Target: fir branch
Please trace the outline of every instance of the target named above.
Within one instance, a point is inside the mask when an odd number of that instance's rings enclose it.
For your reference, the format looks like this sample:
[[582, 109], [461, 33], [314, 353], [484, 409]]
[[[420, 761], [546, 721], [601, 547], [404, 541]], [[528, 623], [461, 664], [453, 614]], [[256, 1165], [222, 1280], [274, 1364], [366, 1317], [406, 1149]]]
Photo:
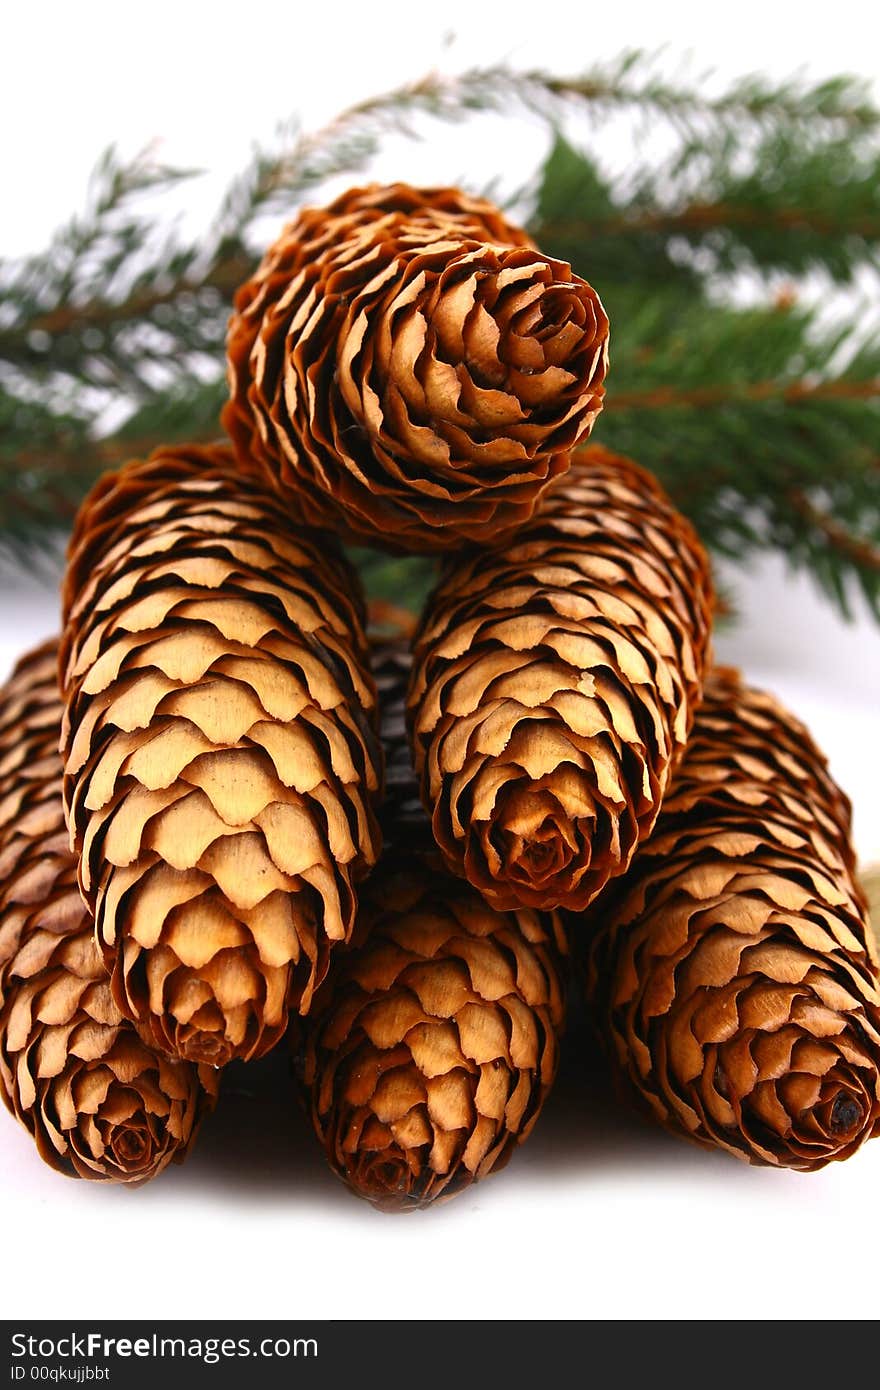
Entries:
[[782, 397], [754, 399], [733, 397], [712, 407], [684, 405], [603, 412], [594, 434], [602, 443], [636, 457], [655, 472], [713, 549], [743, 564], [755, 550], [771, 547], [782, 551], [793, 565], [807, 569], [843, 612], [850, 611], [848, 582], [854, 580], [880, 619], [880, 478], [876, 449], [880, 426], [880, 394], [869, 400], [818, 397], [815, 393], [787, 404]]
[[[533, 227], [540, 243], [604, 285], [648, 275], [658, 280], [703, 280], [746, 267], [759, 272], [784, 270], [797, 275], [817, 268], [839, 283], [851, 281], [860, 267], [880, 265], [880, 151], [855, 148], [849, 140], [801, 141], [790, 132], [776, 132], [749, 151], [745, 169], [742, 148], [690, 146], [692, 156], [700, 155], [696, 181], [688, 160], [680, 154], [669, 164], [642, 170], [622, 182], [605, 179], [591, 157], [558, 135], [542, 174]], [[704, 258], [696, 270], [695, 253]]]
[[745, 119], [761, 125], [784, 123], [815, 127], [819, 125], [842, 126], [854, 133], [875, 131], [880, 125], [880, 113], [872, 102], [869, 83], [843, 75], [814, 86], [796, 79], [776, 84], [756, 74], [743, 78], [726, 92], [713, 98], [704, 94], [707, 73], [685, 88], [650, 74], [650, 57], [640, 50], [633, 50], [604, 70], [600, 69], [581, 78], [547, 78], [544, 73], [526, 74], [539, 90], [545, 88], [555, 97], [582, 102], [605, 102], [654, 108], [670, 117], [700, 117], [739, 125]]
[[[880, 115], [861, 85], [844, 79], [815, 86], [750, 78], [714, 96], [701, 81], [668, 81], [641, 55], [629, 54], [573, 80], [493, 68], [447, 77], [435, 74], [350, 107], [321, 132], [290, 130], [282, 147], [260, 151], [228, 190], [209, 236], [191, 244], [174, 243], [152, 199], [194, 176], [140, 160], [126, 167], [107, 155], [95, 175], [88, 209], [60, 232], [46, 254], [0, 267], [0, 542], [29, 546], [65, 518], [99, 471], [168, 441], [214, 438], [224, 397], [223, 346], [230, 296], [256, 261], [256, 229], [267, 217], [288, 216], [334, 174], [364, 172], [389, 133], [423, 134], [426, 120], [463, 121], [482, 111], [537, 115], [556, 136], [535, 191], [531, 229], [544, 249], [569, 261], [600, 288], [612, 319], [612, 375], [596, 437], [654, 467], [715, 548], [742, 558], [758, 546], [776, 546], [810, 570], [842, 607], [853, 576], [880, 613], [880, 484], [876, 443], [880, 429], [880, 346], [852, 324], [835, 333], [819, 332], [815, 313], [798, 307], [798, 277], [815, 270], [842, 283], [876, 264], [880, 239]], [[674, 138], [671, 155], [660, 167], [612, 171], [558, 134], [577, 120], [598, 150], [602, 123], [626, 113], [636, 121], [665, 122]], [[417, 606], [433, 577], [432, 566], [362, 554], [358, 560], [372, 595]], [[723, 273], [745, 267], [795, 276], [788, 303], [740, 311], [720, 301]]]
[[33, 334], [56, 337], [69, 333], [87, 330], [104, 330], [116, 325], [147, 320], [158, 309], [171, 304], [183, 295], [215, 291], [226, 301], [253, 267], [253, 258], [239, 254], [232, 255], [217, 262], [201, 277], [182, 275], [170, 284], [156, 284], [139, 289], [122, 300], [96, 299], [79, 304], [63, 303], [52, 309], [36, 314], [25, 323], [0, 332], [0, 358], [22, 357], [27, 361], [41, 360], [41, 354], [32, 345]]
[[460, 119], [463, 113], [498, 110], [506, 112], [518, 104], [556, 124], [561, 116], [572, 109], [597, 121], [626, 110], [668, 119], [679, 132], [698, 133], [705, 139], [707, 129], [742, 137], [744, 123], [762, 133], [781, 126], [855, 137], [880, 129], [880, 113], [871, 100], [869, 83], [846, 76], [813, 85], [798, 78], [776, 84], [758, 75], [747, 76], [714, 97], [705, 92], [712, 73], [695, 73], [685, 85], [670, 82], [658, 72], [654, 56], [635, 48], [610, 61], [596, 64], [578, 77], [561, 77], [538, 70], [515, 71], [503, 66], [471, 69], [454, 77], [433, 74], [351, 109], [352, 120], [376, 116], [383, 121], [393, 112], [420, 110], [445, 119]]
[[807, 523], [818, 531], [832, 549], [840, 553], [843, 559], [857, 568], [868, 570], [880, 575], [880, 545], [854, 534], [831, 514], [817, 506], [800, 489], [789, 489], [788, 498], [792, 506]]
[[[123, 167], [109, 151], [96, 170], [90, 212], [61, 231], [49, 253], [19, 267], [16, 284], [6, 286], [5, 304], [20, 296], [20, 311], [11, 325], [0, 322], [0, 357], [38, 367], [46, 353], [33, 343], [33, 336], [103, 331], [142, 320], [190, 295], [216, 291], [225, 301], [252, 265], [253, 255], [246, 247], [249, 228], [259, 212], [293, 208], [300, 198], [334, 174], [360, 170], [390, 130], [412, 131], [407, 121], [415, 112], [458, 121], [478, 111], [505, 110], [519, 104], [554, 122], [560, 115], [559, 103], [579, 105], [599, 119], [613, 108], [636, 108], [735, 125], [745, 117], [763, 126], [795, 125], [812, 133], [826, 125], [871, 132], [880, 122], [861, 85], [842, 78], [813, 88], [798, 83], [770, 84], [752, 77], [716, 99], [705, 98], [699, 86], [674, 86], [653, 75], [646, 55], [631, 52], [615, 63], [597, 66], [580, 79], [561, 79], [536, 71], [516, 73], [504, 68], [475, 69], [453, 77], [430, 74], [417, 81], [352, 105], [318, 133], [299, 133], [288, 149], [276, 155], [258, 150], [253, 166], [234, 181], [215, 221], [214, 247], [206, 264], [204, 248], [178, 248], [175, 266], [161, 260], [143, 268], [136, 286], [126, 295], [106, 293], [108, 256], [93, 284], [98, 293], [86, 298], [72, 276], [105, 237], [125, 251], [144, 241], [144, 218], [137, 214], [114, 228], [112, 224], [146, 193], [164, 189], [193, 175], [153, 164], [147, 155]], [[624, 217], [606, 233], [624, 229]], [[672, 234], [680, 228], [651, 228]]]
[[657, 410], [667, 408], [686, 408], [707, 409], [739, 403], [775, 401], [786, 404], [840, 400], [880, 401], [880, 376], [866, 380], [836, 379], [818, 382], [767, 380], [752, 382], [733, 381], [683, 389], [675, 385], [658, 387], [653, 390], [609, 393], [604, 410], [611, 413], [622, 410]]
[[849, 221], [823, 214], [812, 206], [759, 208], [715, 201], [707, 202], [697, 201], [680, 208], [636, 208], [596, 222], [581, 220], [559, 221], [552, 226], [555, 234], [569, 239], [650, 232], [664, 236], [697, 235], [710, 231], [742, 227], [761, 227], [777, 232], [804, 229], [823, 235], [836, 233], [843, 225], [851, 234], [870, 240], [880, 237], [880, 215]]

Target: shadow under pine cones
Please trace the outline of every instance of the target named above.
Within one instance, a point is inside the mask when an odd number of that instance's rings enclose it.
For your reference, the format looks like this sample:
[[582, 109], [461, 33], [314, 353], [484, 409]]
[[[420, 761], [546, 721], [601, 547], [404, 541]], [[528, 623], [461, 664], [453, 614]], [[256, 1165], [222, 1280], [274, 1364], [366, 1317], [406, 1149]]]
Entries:
[[[339, 1210], [374, 1214], [370, 1204], [356, 1200], [332, 1174], [297, 1096], [288, 1049], [283, 1044], [266, 1057], [250, 1064], [234, 1063], [225, 1069], [218, 1108], [203, 1125], [198, 1145], [187, 1166], [187, 1174], [204, 1189], [231, 1193], [256, 1204], [296, 1203], [303, 1199]], [[727, 1155], [708, 1153], [668, 1135], [614, 1094], [605, 1062], [582, 1012], [575, 1007], [563, 1045], [560, 1075], [532, 1134], [512, 1159], [508, 1170], [472, 1189], [471, 1197], [502, 1196], [505, 1184], [519, 1176], [519, 1182], [568, 1180], [579, 1175], [601, 1177], [607, 1172], [662, 1175], [664, 1171], [722, 1163], [730, 1177], [752, 1178], [758, 1172], [732, 1162]], [[447, 1203], [430, 1209], [441, 1211]]]

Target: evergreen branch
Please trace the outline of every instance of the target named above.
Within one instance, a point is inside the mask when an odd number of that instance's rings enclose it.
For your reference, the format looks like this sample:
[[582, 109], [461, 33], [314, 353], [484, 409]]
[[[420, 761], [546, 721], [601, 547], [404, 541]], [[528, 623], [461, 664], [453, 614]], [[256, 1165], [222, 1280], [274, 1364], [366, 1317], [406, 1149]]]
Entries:
[[172, 283], [161, 287], [157, 284], [136, 291], [125, 299], [117, 301], [98, 299], [79, 304], [64, 303], [51, 310], [37, 314], [24, 324], [0, 332], [0, 358], [14, 357], [23, 350], [28, 350], [31, 335], [43, 334], [55, 337], [68, 333], [107, 329], [113, 326], [133, 321], [141, 322], [153, 315], [156, 309], [169, 305], [183, 295], [215, 291], [227, 300], [253, 267], [253, 259], [237, 253], [217, 261], [203, 276], [183, 275]]
[[[843, 79], [816, 87], [751, 78], [713, 97], [703, 85], [666, 82], [637, 54], [570, 80], [491, 67], [449, 78], [435, 74], [352, 106], [319, 132], [290, 131], [284, 148], [259, 152], [227, 191], [209, 237], [190, 245], [173, 244], [148, 198], [192, 175], [154, 167], [146, 158], [124, 167], [108, 154], [97, 171], [88, 210], [64, 228], [44, 255], [0, 268], [0, 543], [27, 546], [66, 517], [101, 470], [175, 440], [215, 438], [225, 390], [221, 364], [229, 299], [253, 265], [257, 219], [289, 214], [333, 174], [365, 170], [387, 134], [421, 135], [425, 120], [463, 121], [478, 112], [529, 113], [556, 131], [575, 114], [594, 140], [602, 122], [621, 116], [667, 122], [676, 146], [663, 166], [610, 174], [558, 135], [537, 184], [530, 228], [545, 251], [570, 262], [600, 288], [613, 322], [611, 390], [595, 435], [653, 468], [715, 549], [743, 558], [756, 547], [776, 546], [810, 571], [844, 609], [848, 579], [855, 576], [880, 617], [880, 474], [877, 463], [880, 345], [850, 325], [836, 334], [818, 331], [815, 314], [797, 307], [799, 285], [777, 306], [741, 311], [719, 301], [719, 271], [784, 269], [796, 278], [817, 268], [842, 283], [876, 262], [880, 237], [880, 115], [859, 85]], [[433, 578], [432, 564], [363, 553], [356, 557], [372, 597], [417, 607]]]
[[817, 382], [772, 380], [752, 382], [734, 381], [684, 389], [674, 385], [659, 387], [653, 390], [609, 393], [604, 410], [612, 413], [623, 410], [657, 410], [667, 408], [713, 408], [739, 402], [777, 401], [788, 404], [806, 401], [841, 400], [880, 400], [880, 377], [860, 381], [842, 378]]
[[[299, 135], [290, 148], [276, 156], [258, 153], [254, 167], [235, 181], [217, 218], [214, 251], [205, 265], [203, 247], [177, 252], [183, 270], [175, 275], [161, 262], [142, 270], [137, 288], [129, 295], [107, 295], [107, 275], [94, 276], [97, 295], [77, 298], [70, 272], [111, 231], [117, 242], [143, 241], [143, 220], [136, 218], [114, 232], [110, 224], [141, 196], [193, 176], [189, 172], [155, 166], [145, 157], [121, 167], [108, 152], [95, 174], [91, 213], [62, 230], [48, 254], [21, 267], [17, 289], [42, 287], [24, 296], [23, 310], [12, 325], [0, 325], [0, 357], [38, 363], [42, 354], [28, 345], [32, 335], [105, 330], [142, 319], [192, 293], [216, 290], [225, 300], [253, 263], [245, 244], [252, 218], [281, 198], [288, 212], [302, 194], [334, 173], [361, 168], [383, 135], [392, 130], [409, 130], [406, 117], [418, 111], [443, 120], [462, 119], [475, 111], [506, 110], [517, 103], [555, 121], [560, 101], [586, 108], [635, 107], [728, 122], [743, 119], [814, 127], [826, 121], [869, 132], [880, 124], [880, 114], [867, 102], [862, 85], [842, 79], [812, 88], [797, 83], [769, 84], [752, 77], [717, 98], [706, 98], [699, 87], [675, 87], [651, 75], [648, 58], [633, 52], [614, 63], [595, 67], [582, 78], [562, 79], [536, 71], [516, 73], [502, 67], [475, 69], [453, 77], [434, 74], [352, 105], [317, 133]], [[699, 213], [693, 208], [677, 215], [665, 213], [670, 225], [652, 225], [650, 212], [641, 228], [665, 235], [692, 229]], [[774, 221], [755, 223], [755, 210], [716, 203], [711, 226], [720, 227], [727, 206], [733, 209], [726, 226], [774, 225]], [[597, 231], [608, 234], [641, 229], [623, 212]], [[847, 233], [865, 236], [865, 223], [846, 222]], [[563, 224], [551, 230], [551, 235], [581, 234]], [[46, 305], [54, 291], [57, 303]]]
[[724, 122], [747, 119], [758, 123], [775, 122], [843, 125], [855, 132], [876, 130], [880, 125], [880, 113], [872, 102], [868, 83], [848, 77], [833, 78], [814, 87], [797, 80], [774, 84], [756, 75], [744, 78], [718, 97], [703, 95], [704, 77], [695, 86], [679, 87], [648, 75], [643, 80], [627, 83], [627, 77], [645, 67], [650, 60], [642, 51], [632, 51], [608, 68], [580, 78], [550, 78], [541, 73], [526, 74], [527, 79], [557, 97], [584, 102], [612, 102], [616, 105], [650, 106], [667, 115], [706, 117]]
[[4, 319], [11, 308], [18, 311], [17, 317], [27, 317], [66, 303], [76, 304], [83, 282], [99, 283], [113, 277], [135, 256], [138, 235], [145, 229], [141, 208], [146, 195], [170, 190], [175, 184], [194, 178], [194, 171], [169, 168], [155, 163], [147, 150], [125, 165], [120, 163], [112, 148], [99, 159], [91, 178], [86, 210], [82, 215], [73, 218], [57, 232], [47, 252], [16, 262], [0, 261], [0, 282], [2, 286]]
[[611, 448], [632, 455], [657, 474], [679, 506], [690, 516], [710, 547], [742, 564], [753, 551], [770, 547], [783, 551], [793, 564], [807, 569], [843, 612], [849, 612], [848, 579], [854, 579], [880, 619], [880, 474], [876, 462], [880, 396], [869, 399], [819, 399], [814, 395], [789, 404], [776, 399], [730, 399], [711, 408], [689, 406], [603, 412], [594, 433]]
[[[778, 130], [744, 154], [743, 147], [710, 149], [706, 144], [690, 146], [691, 162], [680, 154], [669, 165], [640, 171], [618, 188], [601, 175], [593, 159], [558, 136], [544, 169], [533, 228], [539, 243], [604, 285], [637, 278], [702, 280], [747, 265], [756, 270], [784, 269], [796, 275], [818, 268], [840, 283], [851, 280], [860, 266], [880, 264], [880, 155], [876, 149], [856, 150], [848, 140], [802, 141]], [[701, 262], [682, 256], [682, 246], [704, 253]], [[689, 167], [698, 155], [698, 169]]]
[[352, 110], [355, 116], [385, 115], [395, 108], [417, 108], [438, 116], [457, 118], [464, 112], [508, 109], [517, 103], [554, 122], [563, 111], [575, 108], [600, 118], [627, 109], [667, 117], [680, 130], [709, 125], [729, 133], [734, 127], [741, 135], [744, 121], [760, 131], [785, 126], [855, 136], [880, 129], [880, 112], [871, 100], [869, 83], [850, 77], [835, 78], [814, 86], [797, 79], [775, 84], [757, 75], [747, 76], [716, 97], [705, 94], [709, 74], [696, 74], [688, 86], [672, 84], [655, 72], [655, 58], [641, 50], [630, 50], [610, 62], [596, 64], [578, 77], [561, 77], [539, 70], [514, 71], [504, 66], [474, 68], [454, 76], [428, 75], [418, 82], [397, 89]]
[[410, 132], [406, 117], [415, 112], [446, 120], [460, 120], [475, 112], [508, 111], [519, 104], [555, 125], [561, 113], [573, 106], [601, 118], [617, 110], [630, 109], [667, 116], [677, 122], [708, 121], [728, 130], [749, 120], [760, 130], [790, 126], [854, 135], [880, 128], [880, 111], [871, 103], [868, 83], [843, 76], [812, 86], [798, 79], [776, 84], [757, 76], [746, 77], [715, 98], [705, 95], [706, 74], [697, 75], [689, 86], [672, 85], [654, 72], [655, 58], [641, 50], [630, 50], [612, 61], [596, 64], [580, 76], [564, 78], [537, 69], [516, 71], [505, 66], [475, 67], [454, 76], [430, 72], [419, 79], [353, 104], [315, 135], [303, 136], [291, 152], [265, 171], [264, 190], [289, 189], [291, 181], [299, 181], [310, 160], [320, 159], [355, 131], [363, 138], [400, 130]]
[[551, 233], [567, 240], [649, 233], [664, 237], [681, 236], [701, 236], [708, 232], [742, 228], [789, 232], [804, 230], [826, 237], [843, 231], [866, 241], [880, 240], [880, 216], [851, 219], [836, 218], [811, 206], [793, 207], [767, 207], [741, 206], [728, 202], [697, 202], [678, 208], [636, 207], [632, 210], [622, 210], [614, 216], [593, 222], [582, 220], [555, 221]]
[[875, 544], [853, 533], [832, 515], [817, 506], [799, 489], [790, 489], [787, 495], [792, 506], [805, 521], [822, 535], [830, 547], [839, 553], [844, 560], [859, 569], [866, 569], [880, 575], [880, 544]]
[[[148, 457], [160, 441], [154, 432], [138, 437], [122, 432], [111, 436], [83, 441], [59, 454], [33, 450], [19, 452], [16, 457], [16, 466], [27, 471], [38, 471], [44, 480], [54, 473], [80, 476], [94, 481], [106, 469], [114, 468], [129, 460]], [[214, 424], [214, 428], [186, 430], [187, 442], [204, 443], [217, 439], [220, 427]], [[173, 443], [170, 433], [164, 442]], [[74, 505], [79, 499], [74, 497]]]

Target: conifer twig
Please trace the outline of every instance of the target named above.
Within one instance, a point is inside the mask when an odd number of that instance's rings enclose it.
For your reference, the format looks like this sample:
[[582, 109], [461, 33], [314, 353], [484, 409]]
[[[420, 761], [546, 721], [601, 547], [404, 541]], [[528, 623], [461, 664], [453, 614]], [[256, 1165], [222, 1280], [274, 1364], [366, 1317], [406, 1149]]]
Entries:
[[[186, 184], [192, 172], [165, 169], [147, 155], [126, 165], [110, 152], [97, 167], [87, 210], [63, 226], [46, 252], [0, 266], [0, 543], [38, 551], [48, 530], [63, 525], [100, 470], [169, 442], [216, 438], [225, 391], [223, 367], [226, 322], [233, 290], [253, 269], [268, 218], [288, 218], [306, 198], [321, 203], [332, 176], [371, 177], [373, 158], [392, 134], [418, 139], [434, 121], [466, 122], [484, 112], [542, 121], [551, 146], [540, 170], [520, 170], [520, 208], [531, 198], [530, 228], [545, 252], [569, 262], [600, 290], [612, 322], [612, 370], [596, 438], [654, 468], [714, 548], [742, 558], [758, 547], [777, 547], [811, 571], [843, 608], [847, 581], [855, 577], [880, 615], [880, 471], [875, 464], [880, 413], [880, 346], [874, 321], [880, 265], [880, 112], [863, 84], [842, 78], [815, 85], [750, 77], [723, 90], [700, 77], [668, 79], [645, 55], [627, 53], [576, 78], [490, 67], [453, 75], [434, 73], [352, 105], [319, 131], [289, 130], [282, 145], [259, 151], [229, 188], [209, 233], [178, 243], [150, 198]], [[601, 131], [609, 121], [629, 120], [632, 131], [662, 125], [671, 139], [664, 163], [627, 168], [605, 170]], [[856, 285], [875, 299], [838, 331], [825, 331], [808, 302], [816, 271], [828, 283]], [[412, 561], [358, 556], [373, 593], [394, 602], [401, 592], [422, 595], [432, 575]], [[726, 274], [747, 267], [766, 290], [766, 303], [740, 310], [725, 298]], [[785, 273], [783, 299], [767, 276]], [[434, 181], [426, 147], [424, 183]]]

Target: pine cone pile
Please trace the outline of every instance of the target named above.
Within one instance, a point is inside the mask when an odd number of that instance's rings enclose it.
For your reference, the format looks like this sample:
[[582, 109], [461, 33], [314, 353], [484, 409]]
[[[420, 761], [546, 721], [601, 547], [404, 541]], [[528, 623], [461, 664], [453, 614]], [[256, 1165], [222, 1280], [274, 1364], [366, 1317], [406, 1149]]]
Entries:
[[[610, 325], [596, 291], [487, 202], [450, 188], [362, 187], [295, 216], [236, 295], [229, 327], [226, 443], [168, 446], [101, 479], [78, 513], [68, 554], [61, 637], [19, 662], [0, 706], [0, 1091], [50, 1165], [69, 1175], [137, 1184], [187, 1154], [226, 1065], [290, 1047], [292, 1082], [331, 1168], [356, 1194], [389, 1211], [425, 1206], [500, 1170], [541, 1118], [562, 1050], [566, 995], [576, 980], [621, 1089], [669, 1129], [757, 1164], [811, 1171], [851, 1154], [880, 1128], [880, 977], [850, 847], [849, 807], [805, 729], [774, 701], [711, 665], [712, 578], [700, 540], [650, 474], [588, 438], [603, 406]], [[436, 586], [417, 615], [406, 591], [412, 563], [396, 558], [407, 636], [371, 641], [351, 542], [436, 557]]]

